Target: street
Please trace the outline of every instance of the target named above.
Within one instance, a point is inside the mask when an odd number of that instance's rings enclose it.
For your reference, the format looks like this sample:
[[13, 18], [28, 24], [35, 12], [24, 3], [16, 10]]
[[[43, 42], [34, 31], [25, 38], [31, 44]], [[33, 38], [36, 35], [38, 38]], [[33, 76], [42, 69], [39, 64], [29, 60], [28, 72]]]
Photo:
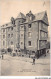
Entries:
[[50, 53], [47, 53], [46, 57], [42, 56], [38, 59], [35, 60], [35, 65], [32, 65], [33, 60], [30, 58], [25, 57], [21, 57], [15, 56], [13, 57], [7, 54], [4, 55], [4, 59], [2, 60], [1, 61], [1, 76], [49, 76], [50, 74]]

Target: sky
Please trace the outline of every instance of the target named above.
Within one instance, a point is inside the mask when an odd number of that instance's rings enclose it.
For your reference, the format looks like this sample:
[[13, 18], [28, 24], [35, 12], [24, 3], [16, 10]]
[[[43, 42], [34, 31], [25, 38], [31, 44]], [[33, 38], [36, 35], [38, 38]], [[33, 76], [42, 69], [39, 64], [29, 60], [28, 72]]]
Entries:
[[[50, 0], [0, 0], [0, 26], [9, 22], [10, 22], [11, 17], [17, 18], [18, 14], [21, 12], [26, 15], [30, 10], [31, 10], [33, 14], [41, 12], [47, 10], [48, 20], [49, 23], [50, 21]], [[48, 29], [49, 31], [49, 28]]]

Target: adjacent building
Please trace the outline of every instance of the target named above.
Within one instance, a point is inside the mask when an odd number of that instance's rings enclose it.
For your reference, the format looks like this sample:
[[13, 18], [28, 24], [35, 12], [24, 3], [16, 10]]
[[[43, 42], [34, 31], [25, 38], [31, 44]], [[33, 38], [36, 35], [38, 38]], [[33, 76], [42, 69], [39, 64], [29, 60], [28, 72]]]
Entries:
[[7, 50], [9, 48], [10, 48], [15, 51], [19, 50], [23, 51], [27, 51], [31, 50], [32, 52], [36, 52], [38, 50], [44, 50], [42, 49], [46, 48], [47, 41], [48, 35], [48, 24], [49, 26], [48, 21], [47, 12], [45, 11], [35, 14], [33, 14], [30, 10], [30, 12], [26, 14], [26, 16], [22, 13], [20, 12], [16, 19], [15, 20], [12, 16], [11, 18], [11, 22], [7, 24], [1, 26], [1, 48]]

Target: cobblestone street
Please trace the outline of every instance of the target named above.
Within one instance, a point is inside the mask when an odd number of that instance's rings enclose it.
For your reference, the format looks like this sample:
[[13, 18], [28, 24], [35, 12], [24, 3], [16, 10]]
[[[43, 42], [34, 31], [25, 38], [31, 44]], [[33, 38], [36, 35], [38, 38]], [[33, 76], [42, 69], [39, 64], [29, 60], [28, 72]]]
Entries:
[[36, 65], [32, 65], [33, 60], [30, 58], [23, 57], [19, 57], [17, 56], [13, 57], [7, 54], [4, 55], [4, 59], [2, 60], [1, 61], [1, 75], [4, 76], [24, 76], [22, 75], [27, 76], [36, 76], [37, 75], [38, 76], [43, 75], [41, 76], [46, 76], [44, 75], [49, 76], [50, 74], [50, 55], [48, 52], [46, 57], [42, 56], [38, 59], [36, 59], [35, 64]]

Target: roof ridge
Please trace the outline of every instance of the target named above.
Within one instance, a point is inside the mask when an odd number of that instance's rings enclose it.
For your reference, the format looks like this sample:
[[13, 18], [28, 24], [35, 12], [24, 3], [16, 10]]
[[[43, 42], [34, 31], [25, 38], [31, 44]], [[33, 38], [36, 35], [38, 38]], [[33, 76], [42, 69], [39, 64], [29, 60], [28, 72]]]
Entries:
[[43, 13], [47, 12], [46, 9], [45, 11], [39, 12], [34, 14], [34, 15]]

